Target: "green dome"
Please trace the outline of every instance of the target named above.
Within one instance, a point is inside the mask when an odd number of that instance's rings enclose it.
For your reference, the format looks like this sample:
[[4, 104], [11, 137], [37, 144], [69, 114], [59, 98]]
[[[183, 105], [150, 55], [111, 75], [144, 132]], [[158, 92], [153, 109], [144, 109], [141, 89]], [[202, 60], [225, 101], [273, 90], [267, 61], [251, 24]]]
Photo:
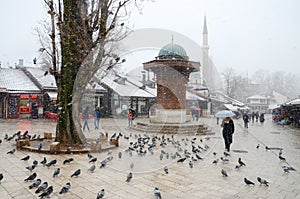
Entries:
[[161, 50], [159, 52], [158, 56], [171, 55], [177, 55], [185, 57], [187, 56], [186, 52], [183, 47], [180, 47], [182, 46], [175, 44], [171, 43], [169, 44], [168, 44], [161, 48]]

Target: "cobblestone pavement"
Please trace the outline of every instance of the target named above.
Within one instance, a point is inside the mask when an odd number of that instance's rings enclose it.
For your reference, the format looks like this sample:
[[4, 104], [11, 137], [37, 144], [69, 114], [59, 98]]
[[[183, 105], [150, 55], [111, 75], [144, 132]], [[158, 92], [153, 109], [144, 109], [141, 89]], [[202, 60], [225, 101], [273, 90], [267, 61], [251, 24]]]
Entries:
[[[0, 125], [0, 138], [2, 139], [0, 156], [1, 160], [0, 171], [4, 176], [0, 186], [0, 198], [39, 198], [34, 192], [36, 190], [27, 188], [33, 182], [23, 182], [32, 173], [24, 167], [31, 165], [34, 159], [40, 161], [45, 157], [49, 160], [57, 159], [57, 164], [49, 168], [39, 165], [33, 170], [42, 181], [46, 181], [55, 188], [50, 198], [83, 198], [87, 199], [94, 198], [100, 189], [105, 189], [105, 198], [110, 199], [125, 198], [134, 199], [155, 198], [153, 193], [154, 187], [159, 187], [163, 199], [182, 198], [186, 199], [211, 198], [224, 198], [228, 199], [235, 198], [268, 198], [272, 199], [291, 198], [300, 198], [300, 177], [299, 173], [300, 165], [300, 130], [278, 125], [272, 123], [269, 115], [265, 124], [255, 123], [250, 123], [248, 130], [243, 128], [242, 120], [234, 120], [236, 127], [233, 143], [228, 162], [219, 161], [216, 165], [211, 163], [222, 156], [224, 151], [224, 144], [221, 135], [221, 127], [216, 124], [216, 118], [201, 118], [200, 123], [206, 124], [216, 134], [207, 136], [183, 135], [174, 135], [174, 140], [180, 142], [182, 150], [186, 149], [191, 152], [193, 140], [195, 146], [200, 146], [207, 149], [197, 154], [204, 159], [193, 162], [193, 169], [189, 165], [189, 159], [182, 163], [177, 163], [178, 157], [172, 160], [171, 155], [178, 151], [170, 141], [165, 147], [159, 146], [160, 140], [154, 150], [153, 156], [148, 152], [144, 157], [134, 152], [130, 155], [124, 151], [130, 146], [130, 142], [135, 142], [138, 135], [144, 137], [144, 133], [133, 131], [127, 128], [127, 119], [101, 119], [101, 130], [94, 130], [93, 121], [89, 121], [90, 131], [85, 132], [86, 138], [95, 139], [102, 132], [108, 132], [110, 136], [114, 133], [122, 132], [123, 136], [120, 140], [120, 147], [112, 149], [112, 154], [108, 156], [108, 151], [91, 154], [98, 158], [95, 173], [88, 173], [91, 164], [86, 154], [53, 155], [33, 153], [24, 151], [17, 151], [12, 155], [6, 153], [15, 147], [13, 141], [3, 141], [5, 133], [11, 135], [19, 130], [23, 132], [28, 129], [31, 134], [43, 134], [43, 132], [55, 132], [55, 122], [47, 120], [1, 120]], [[66, 182], [71, 182], [71, 187], [68, 193], [60, 195], [59, 191]], [[107, 163], [107, 167], [99, 168], [100, 161], [112, 155], [114, 159]], [[283, 173], [282, 165], [291, 166], [297, 170], [289, 173]], [[269, 187], [259, 184], [256, 179], [258, 176], [269, 181]], [[235, 170], [239, 156], [247, 165]], [[281, 161], [278, 157], [279, 151], [275, 148], [283, 148], [282, 155], [287, 161]], [[78, 177], [70, 178], [71, 174], [77, 169], [81, 169], [81, 173]], [[254, 182], [256, 186], [247, 186], [244, 182], [245, 177]], [[60, 174], [55, 179], [51, 176], [56, 168], [60, 168]], [[131, 171], [133, 175], [131, 182], [125, 182], [127, 174]], [[69, 164], [62, 165], [64, 160], [71, 157], [75, 160]], [[19, 160], [26, 155], [30, 155], [30, 159], [26, 162]], [[228, 172], [228, 177], [222, 177], [221, 168]], [[170, 155], [168, 159], [165, 153], [160, 161], [162, 150]], [[166, 165], [169, 169], [169, 174], [165, 173], [163, 169]], [[165, 139], [172, 140], [171, 135], [165, 135]], [[131, 162], [135, 163], [133, 169], [129, 169]], [[122, 158], [118, 157], [118, 152], [122, 152]], [[269, 147], [274, 150], [266, 150], [265, 146]], [[178, 152], [183, 156], [183, 151]], [[128, 140], [123, 137], [128, 136]], [[155, 136], [151, 133], [150, 137]], [[260, 147], [256, 148], [259, 143]]]

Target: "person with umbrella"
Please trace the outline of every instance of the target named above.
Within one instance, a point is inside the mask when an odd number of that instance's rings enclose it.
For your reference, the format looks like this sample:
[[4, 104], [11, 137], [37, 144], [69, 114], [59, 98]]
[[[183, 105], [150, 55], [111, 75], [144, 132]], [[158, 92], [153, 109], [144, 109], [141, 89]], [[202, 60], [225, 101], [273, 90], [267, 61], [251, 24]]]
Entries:
[[233, 121], [230, 117], [226, 117], [223, 121], [224, 121], [223, 126], [223, 136], [225, 144], [225, 148], [229, 153], [230, 149], [230, 145], [232, 144], [232, 140], [233, 134], [235, 129]]

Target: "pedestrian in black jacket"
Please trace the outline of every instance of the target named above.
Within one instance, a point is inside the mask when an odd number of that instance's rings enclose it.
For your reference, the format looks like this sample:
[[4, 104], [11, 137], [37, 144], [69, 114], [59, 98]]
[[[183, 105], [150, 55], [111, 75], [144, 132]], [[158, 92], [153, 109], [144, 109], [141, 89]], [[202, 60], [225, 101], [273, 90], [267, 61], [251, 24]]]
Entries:
[[247, 128], [248, 128], [249, 118], [248, 114], [246, 112], [243, 116], [244, 123], [244, 127]]
[[230, 117], [228, 117], [224, 119], [223, 124], [223, 136], [225, 144], [225, 148], [229, 153], [230, 149], [230, 146], [232, 142], [232, 137], [235, 129], [233, 121]]

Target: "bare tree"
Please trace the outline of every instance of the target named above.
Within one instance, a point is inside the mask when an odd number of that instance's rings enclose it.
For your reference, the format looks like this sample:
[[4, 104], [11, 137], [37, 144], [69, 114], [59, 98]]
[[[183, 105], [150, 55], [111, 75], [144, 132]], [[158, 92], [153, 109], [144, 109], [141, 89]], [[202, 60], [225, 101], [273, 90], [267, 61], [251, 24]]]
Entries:
[[225, 85], [224, 83], [225, 87], [225, 94], [231, 97], [233, 97], [234, 93], [234, 86], [233, 84], [235, 72], [233, 68], [229, 67], [231, 68], [226, 68], [224, 72], [223, 71], [222, 75], [224, 79]]
[[47, 7], [50, 18], [51, 30], [49, 34], [51, 41], [50, 53], [52, 61], [52, 67], [48, 70], [55, 78], [58, 89], [58, 121], [56, 131], [56, 140], [65, 145], [86, 144], [86, 139], [82, 132], [79, 119], [80, 107], [80, 102], [85, 91], [86, 85], [94, 76], [96, 72], [100, 70], [100, 78], [105, 75], [107, 70], [109, 70], [117, 64], [123, 61], [117, 54], [113, 53], [116, 42], [124, 37], [124, 33], [126, 33], [126, 28], [125, 24], [128, 17], [128, 8], [132, 5], [139, 7], [141, 3], [136, 0], [98, 0], [44, 0]]

